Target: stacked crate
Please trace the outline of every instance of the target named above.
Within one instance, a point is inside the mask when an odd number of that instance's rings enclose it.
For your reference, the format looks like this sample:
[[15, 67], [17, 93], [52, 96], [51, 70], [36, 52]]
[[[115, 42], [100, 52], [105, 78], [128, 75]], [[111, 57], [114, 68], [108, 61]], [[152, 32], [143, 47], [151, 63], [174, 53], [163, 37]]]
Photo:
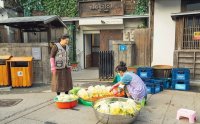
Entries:
[[154, 74], [153, 72], [153, 78], [155, 79], [162, 80], [163, 88], [165, 89], [169, 89], [171, 88], [171, 84], [172, 80], [171, 82], [172, 75], [171, 70], [172, 72], [172, 66], [168, 65], [156, 65], [152, 66]]
[[150, 67], [139, 67], [137, 70], [137, 74], [143, 81], [151, 79], [153, 75], [153, 69]]
[[143, 80], [146, 85], [148, 94], [154, 94], [159, 92], [163, 90], [162, 81], [163, 80], [159, 80], [153, 79], [153, 68], [149, 67], [140, 67], [137, 69], [137, 73], [139, 77]]
[[155, 94], [160, 92], [164, 90], [163, 89], [162, 80], [150, 79], [149, 80], [145, 80], [144, 82], [146, 85], [147, 89], [147, 93], [150, 94]]
[[189, 90], [190, 80], [190, 70], [187, 68], [173, 68], [172, 71], [172, 89], [179, 90]]

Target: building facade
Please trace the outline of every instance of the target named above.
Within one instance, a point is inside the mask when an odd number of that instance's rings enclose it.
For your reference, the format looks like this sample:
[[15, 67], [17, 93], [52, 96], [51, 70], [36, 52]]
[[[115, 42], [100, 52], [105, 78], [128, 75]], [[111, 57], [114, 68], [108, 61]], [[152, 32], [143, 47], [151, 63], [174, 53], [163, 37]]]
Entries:
[[171, 1], [161, 0], [151, 0], [153, 3], [153, 14], [150, 19], [153, 20], [153, 57], [152, 65], [163, 64], [171, 65], [175, 67], [181, 67], [190, 68], [191, 78], [199, 79], [200, 71], [200, 63], [199, 65], [200, 59], [199, 60], [200, 53], [200, 49], [199, 45], [200, 39], [200, 1], [196, 0], [175, 0]]
[[[99, 51], [106, 51], [113, 50], [112, 42], [115, 41], [124, 42], [128, 41], [129, 42], [135, 42], [135, 38], [134, 34], [135, 30], [144, 24], [144, 22], [148, 22], [148, 18], [149, 18], [148, 14], [142, 15], [135, 15], [134, 12], [135, 0], [131, 1], [94, 1], [79, 2], [79, 17], [70, 19], [71, 18], [63, 18], [63, 22], [75, 22], [76, 26], [76, 44], [77, 60], [80, 64], [80, 68], [83, 69], [91, 67], [98, 67], [99, 63], [98, 55]], [[127, 2], [132, 2], [127, 4]], [[148, 24], [145, 26], [148, 27]], [[127, 65], [130, 66], [132, 65]]]

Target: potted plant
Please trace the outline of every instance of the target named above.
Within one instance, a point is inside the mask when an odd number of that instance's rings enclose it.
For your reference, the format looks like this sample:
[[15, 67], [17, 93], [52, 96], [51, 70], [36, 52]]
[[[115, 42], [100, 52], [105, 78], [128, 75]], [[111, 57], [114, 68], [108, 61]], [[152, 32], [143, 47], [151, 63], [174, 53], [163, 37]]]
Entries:
[[73, 71], [77, 71], [78, 69], [78, 62], [74, 61], [73, 62], [72, 60], [71, 65]]

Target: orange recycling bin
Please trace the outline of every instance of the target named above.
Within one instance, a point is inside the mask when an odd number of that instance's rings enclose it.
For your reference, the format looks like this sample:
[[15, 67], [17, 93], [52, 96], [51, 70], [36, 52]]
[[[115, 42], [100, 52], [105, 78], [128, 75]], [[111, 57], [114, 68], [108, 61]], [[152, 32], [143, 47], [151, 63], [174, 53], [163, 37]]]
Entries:
[[10, 63], [11, 79], [12, 87], [27, 87], [32, 86], [32, 62], [33, 58], [31, 57], [15, 57], [11, 58], [8, 62]]
[[0, 86], [9, 86], [11, 82], [10, 77], [10, 68], [8, 63], [6, 62], [12, 57], [9, 55], [5, 55], [7, 56], [0, 56]]

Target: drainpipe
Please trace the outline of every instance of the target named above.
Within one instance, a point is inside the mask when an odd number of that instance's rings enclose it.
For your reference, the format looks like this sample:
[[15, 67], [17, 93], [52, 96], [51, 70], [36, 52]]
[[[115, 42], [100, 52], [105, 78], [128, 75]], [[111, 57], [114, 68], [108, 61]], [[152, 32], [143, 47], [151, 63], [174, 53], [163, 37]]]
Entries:
[[154, 6], [155, 0], [149, 0], [149, 25], [150, 31], [149, 35], [150, 39], [150, 53], [151, 51], [150, 56], [151, 54], [150, 61], [150, 67], [153, 60], [153, 43], [154, 29]]

